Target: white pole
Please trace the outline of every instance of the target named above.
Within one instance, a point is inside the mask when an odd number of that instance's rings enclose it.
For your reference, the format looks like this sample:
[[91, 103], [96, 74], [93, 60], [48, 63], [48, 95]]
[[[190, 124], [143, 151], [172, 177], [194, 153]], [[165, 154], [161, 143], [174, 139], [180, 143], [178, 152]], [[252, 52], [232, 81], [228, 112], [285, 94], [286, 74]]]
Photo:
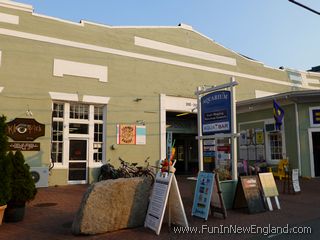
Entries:
[[201, 87], [198, 87], [197, 90], [196, 95], [197, 93], [197, 118], [198, 136], [198, 151], [199, 171], [203, 171], [203, 141], [201, 137], [202, 135], [202, 125], [201, 120], [202, 122], [201, 113], [202, 115], [201, 106], [201, 97], [199, 93], [201, 91]]
[[233, 77], [231, 77], [231, 81], [230, 79], [231, 85], [231, 128], [231, 132], [233, 136], [231, 138], [231, 148], [232, 168], [232, 178], [233, 180], [237, 180], [238, 177], [236, 176], [238, 175], [237, 170], [237, 142], [236, 131], [237, 133], [236, 124], [236, 98], [235, 100], [236, 91], [235, 87], [232, 84], [233, 83], [235, 82], [235, 78]]

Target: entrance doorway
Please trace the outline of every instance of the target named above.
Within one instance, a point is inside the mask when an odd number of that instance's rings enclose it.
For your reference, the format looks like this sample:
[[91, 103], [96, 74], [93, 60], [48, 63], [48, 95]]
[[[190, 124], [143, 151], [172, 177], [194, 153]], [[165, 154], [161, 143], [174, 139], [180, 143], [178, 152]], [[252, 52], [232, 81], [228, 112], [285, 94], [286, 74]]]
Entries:
[[175, 151], [175, 155], [174, 159], [176, 160], [175, 169], [176, 167], [176, 174], [194, 174], [198, 172], [198, 147], [196, 138], [197, 134], [197, 115], [193, 113], [189, 113], [173, 112], [166, 112], [166, 132], [172, 132], [172, 136], [174, 143]]
[[87, 139], [70, 139], [69, 144], [69, 166], [68, 179], [69, 183], [77, 183], [75, 184], [83, 183], [83, 184], [87, 183], [87, 166], [88, 160], [87, 145]]
[[315, 177], [320, 177], [320, 132], [312, 132], [312, 140], [313, 154], [314, 172]]

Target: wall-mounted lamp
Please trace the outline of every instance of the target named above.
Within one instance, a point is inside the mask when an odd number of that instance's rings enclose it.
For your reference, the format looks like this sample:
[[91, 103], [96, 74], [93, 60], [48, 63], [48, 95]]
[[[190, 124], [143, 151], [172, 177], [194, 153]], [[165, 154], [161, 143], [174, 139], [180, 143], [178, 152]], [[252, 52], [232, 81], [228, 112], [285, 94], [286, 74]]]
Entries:
[[110, 147], [111, 150], [116, 150], [116, 145], [114, 144], [113, 143]]
[[145, 121], [143, 120], [136, 120], [136, 124], [141, 125], [145, 125]]
[[142, 100], [142, 98], [137, 98], [133, 100], [136, 102], [138, 102]]

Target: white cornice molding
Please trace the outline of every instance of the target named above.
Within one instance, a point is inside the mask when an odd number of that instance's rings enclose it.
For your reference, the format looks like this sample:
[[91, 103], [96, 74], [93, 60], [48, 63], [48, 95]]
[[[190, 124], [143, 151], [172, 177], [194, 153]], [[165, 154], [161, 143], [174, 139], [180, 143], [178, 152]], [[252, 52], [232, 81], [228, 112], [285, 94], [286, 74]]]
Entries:
[[49, 94], [52, 100], [70, 101], [74, 101], [78, 102], [79, 100], [78, 94], [69, 93], [59, 92], [49, 92]]
[[3, 91], [4, 87], [1, 87], [0, 85], [0, 93]]
[[80, 77], [94, 78], [99, 80], [101, 82], [107, 82], [108, 80], [108, 70], [107, 66], [105, 66], [90, 64], [78, 62], [70, 61], [59, 59], [54, 59], [53, 75], [56, 76], [63, 77], [64, 75], [68, 75]]
[[12, 24], [18, 25], [19, 23], [19, 16], [10, 14], [2, 13], [0, 11], [0, 22]]
[[214, 62], [236, 66], [236, 59], [211, 53], [201, 51], [169, 44], [153, 40], [148, 39], [135, 36], [134, 38], [135, 44], [135, 45], [148, 48], [167, 52], [184, 56], [196, 58], [209, 61]]
[[0, 7], [4, 7], [13, 9], [20, 10], [28, 12], [33, 12], [33, 6], [28, 4], [19, 3], [10, 1], [11, 0], [0, 0]]
[[110, 99], [110, 97], [97, 96], [87, 95], [83, 95], [82, 103], [83, 102], [87, 103], [104, 104], [108, 104]]

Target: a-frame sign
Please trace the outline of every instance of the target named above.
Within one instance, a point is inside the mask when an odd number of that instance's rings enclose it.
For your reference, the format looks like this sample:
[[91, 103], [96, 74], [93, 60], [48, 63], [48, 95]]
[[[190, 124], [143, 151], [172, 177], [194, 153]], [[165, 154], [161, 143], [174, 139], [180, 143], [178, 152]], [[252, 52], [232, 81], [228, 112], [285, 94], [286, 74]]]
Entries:
[[166, 208], [168, 208], [169, 216], [169, 222], [181, 226], [188, 227], [188, 223], [185, 212], [180, 193], [175, 175], [172, 173], [168, 174], [159, 172], [156, 177], [146, 217], [144, 226], [153, 230], [159, 235], [162, 225], [163, 220], [165, 213]]

